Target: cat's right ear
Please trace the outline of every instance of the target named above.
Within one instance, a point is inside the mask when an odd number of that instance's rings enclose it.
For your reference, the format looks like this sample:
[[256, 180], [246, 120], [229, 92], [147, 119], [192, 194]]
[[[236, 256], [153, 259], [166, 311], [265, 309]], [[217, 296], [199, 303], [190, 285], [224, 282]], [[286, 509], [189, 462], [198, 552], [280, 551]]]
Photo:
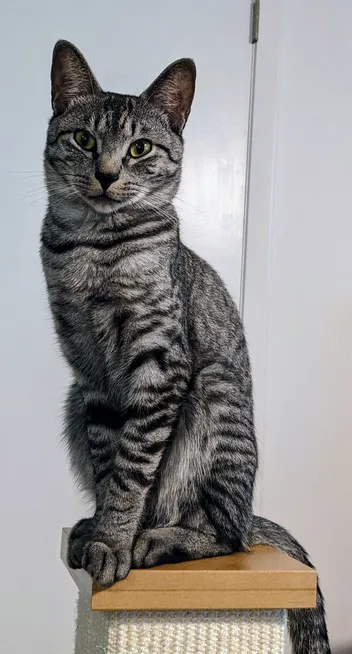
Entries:
[[177, 133], [181, 134], [189, 116], [195, 90], [196, 68], [193, 60], [184, 58], [177, 61], [166, 68], [141, 96], [168, 116], [171, 128]]
[[65, 40], [61, 40], [56, 43], [53, 53], [51, 73], [51, 88], [52, 106], [54, 114], [62, 113], [68, 106], [71, 100], [79, 96], [86, 95], [96, 95], [100, 93], [101, 89], [86, 61], [78, 49], [71, 43]]

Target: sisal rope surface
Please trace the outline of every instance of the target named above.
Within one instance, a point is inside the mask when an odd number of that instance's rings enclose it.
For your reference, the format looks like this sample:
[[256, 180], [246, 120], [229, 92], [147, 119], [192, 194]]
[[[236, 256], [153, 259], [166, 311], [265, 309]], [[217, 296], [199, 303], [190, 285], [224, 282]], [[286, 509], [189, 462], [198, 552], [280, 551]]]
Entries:
[[80, 592], [77, 609], [75, 654], [284, 654], [286, 612], [282, 610], [254, 611], [127, 611], [102, 612], [91, 611], [89, 598]]

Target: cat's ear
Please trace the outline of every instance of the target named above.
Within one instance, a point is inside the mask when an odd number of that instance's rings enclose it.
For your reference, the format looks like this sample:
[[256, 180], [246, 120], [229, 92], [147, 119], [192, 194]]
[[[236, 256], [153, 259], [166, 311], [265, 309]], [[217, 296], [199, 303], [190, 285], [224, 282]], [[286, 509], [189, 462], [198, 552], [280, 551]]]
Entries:
[[51, 73], [51, 81], [52, 89], [51, 93], [52, 101], [52, 107], [55, 114], [63, 112], [67, 107], [70, 101], [78, 96], [87, 95], [96, 95], [100, 93], [101, 89], [86, 61], [78, 49], [68, 41], [61, 40], [56, 43], [53, 53]]
[[148, 102], [154, 104], [161, 111], [167, 114], [169, 118], [171, 128], [177, 133], [181, 133], [186, 123], [191, 107], [195, 89], [196, 69], [194, 62], [190, 59], [180, 59], [167, 67], [142, 95]]

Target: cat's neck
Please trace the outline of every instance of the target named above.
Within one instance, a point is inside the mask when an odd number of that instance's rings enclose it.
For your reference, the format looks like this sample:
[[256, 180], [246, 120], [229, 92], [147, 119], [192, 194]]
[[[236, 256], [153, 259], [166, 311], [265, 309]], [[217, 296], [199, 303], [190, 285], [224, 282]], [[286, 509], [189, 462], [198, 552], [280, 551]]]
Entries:
[[136, 209], [133, 205], [107, 214], [100, 213], [80, 202], [75, 203], [65, 199], [49, 198], [48, 212], [44, 224], [44, 231], [50, 238], [59, 242], [71, 242], [77, 244], [88, 242], [92, 246], [101, 247], [112, 241], [123, 244], [140, 242], [145, 247], [145, 240], [150, 236], [151, 246], [155, 240], [172, 248], [179, 244], [179, 223], [177, 214], [171, 201], [161, 206], [140, 208]]

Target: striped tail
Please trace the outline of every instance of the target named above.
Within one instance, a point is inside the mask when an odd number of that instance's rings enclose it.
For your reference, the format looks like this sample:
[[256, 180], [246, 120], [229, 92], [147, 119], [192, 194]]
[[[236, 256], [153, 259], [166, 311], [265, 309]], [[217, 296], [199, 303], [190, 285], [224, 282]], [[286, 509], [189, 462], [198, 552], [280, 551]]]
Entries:
[[[324, 602], [323, 596], [318, 583], [317, 594], [317, 607], [312, 609], [292, 609], [288, 611], [288, 628], [293, 647], [294, 654], [331, 654], [325, 617]], [[291, 536], [289, 532], [279, 525], [265, 518], [254, 516], [252, 533], [250, 540], [251, 545], [260, 544], [270, 545], [275, 547], [308, 566], [313, 567], [306, 552], [300, 544]]]

